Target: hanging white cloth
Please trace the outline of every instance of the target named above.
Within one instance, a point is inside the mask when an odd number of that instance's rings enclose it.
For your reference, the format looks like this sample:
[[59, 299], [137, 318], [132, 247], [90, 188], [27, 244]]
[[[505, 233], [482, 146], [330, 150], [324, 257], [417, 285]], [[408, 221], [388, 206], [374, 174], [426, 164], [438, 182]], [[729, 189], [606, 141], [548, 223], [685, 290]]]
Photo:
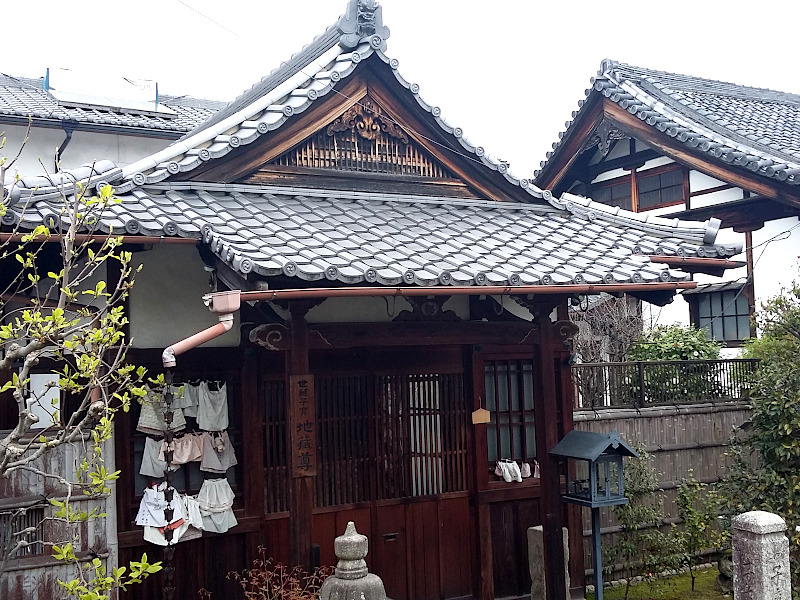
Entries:
[[197, 500], [202, 518], [204, 530], [223, 534], [238, 523], [234, 515], [232, 507], [234, 499], [234, 494], [227, 479], [217, 479], [213, 480], [205, 480], [197, 496]]
[[210, 389], [209, 382], [201, 382], [199, 388], [197, 420], [199, 428], [208, 431], [221, 431], [228, 428], [228, 406], [226, 384], [224, 383], [219, 384], [219, 389], [215, 390]]

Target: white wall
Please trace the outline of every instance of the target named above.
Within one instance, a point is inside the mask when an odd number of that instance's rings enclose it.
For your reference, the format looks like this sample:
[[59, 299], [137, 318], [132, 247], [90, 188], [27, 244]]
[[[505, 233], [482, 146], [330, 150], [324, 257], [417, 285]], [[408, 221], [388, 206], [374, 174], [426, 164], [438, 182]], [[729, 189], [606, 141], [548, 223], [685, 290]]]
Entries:
[[[69, 169], [99, 160], [111, 160], [119, 166], [124, 166], [162, 149], [171, 143], [171, 140], [81, 131], [75, 131], [61, 158], [62, 169]], [[51, 173], [55, 171], [54, 161], [55, 151], [63, 142], [66, 136], [62, 129], [33, 128], [28, 142], [19, 160], [12, 169], [22, 175], [36, 175], [46, 172]], [[6, 145], [0, 154], [7, 157], [15, 155], [25, 136], [26, 128], [21, 126], [0, 124], [0, 132], [5, 132]]]
[[[731, 201], [744, 199], [743, 189], [734, 187], [729, 189], [716, 191], [698, 196], [691, 197], [690, 202], [690, 208], [700, 208]], [[725, 182], [711, 177], [695, 170], [691, 170], [689, 174], [690, 186], [691, 193], [705, 190], [720, 186], [725, 185]]]
[[[392, 322], [402, 311], [412, 311], [412, 306], [407, 299], [400, 297], [357, 297], [353, 298], [330, 298], [310, 310], [306, 317], [308, 323], [360, 322]], [[442, 307], [443, 311], [453, 311], [460, 318], [465, 320], [469, 319], [469, 300], [467, 296], [453, 296], [446, 301]], [[288, 311], [284, 311], [277, 306], [273, 306], [277, 313], [285, 318], [289, 318]], [[507, 299], [506, 303], [514, 303]]]
[[[134, 263], [143, 265], [142, 271], [137, 274], [130, 298], [130, 315], [132, 340], [134, 348], [164, 348], [217, 323], [218, 319], [203, 303], [202, 296], [210, 292], [207, 273], [195, 247], [191, 245], [170, 245], [164, 244], [134, 255]], [[228, 348], [238, 346], [240, 341], [240, 319], [237, 311], [233, 330], [203, 345]]]

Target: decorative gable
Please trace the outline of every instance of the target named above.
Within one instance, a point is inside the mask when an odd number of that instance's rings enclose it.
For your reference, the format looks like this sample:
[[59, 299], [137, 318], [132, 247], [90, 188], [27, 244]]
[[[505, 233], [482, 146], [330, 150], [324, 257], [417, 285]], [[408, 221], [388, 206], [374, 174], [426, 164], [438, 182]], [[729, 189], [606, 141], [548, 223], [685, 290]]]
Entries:
[[413, 176], [441, 180], [456, 180], [455, 176], [424, 149], [410, 138], [406, 131], [394, 120], [385, 113], [371, 97], [365, 96], [362, 100], [348, 109], [340, 116], [306, 139], [267, 164], [275, 167], [314, 169]]

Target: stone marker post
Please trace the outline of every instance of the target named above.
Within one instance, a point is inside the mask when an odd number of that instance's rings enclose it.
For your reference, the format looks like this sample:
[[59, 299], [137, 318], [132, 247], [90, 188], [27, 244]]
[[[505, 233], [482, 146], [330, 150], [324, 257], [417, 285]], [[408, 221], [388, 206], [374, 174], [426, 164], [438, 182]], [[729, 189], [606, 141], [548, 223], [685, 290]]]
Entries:
[[785, 534], [786, 526], [782, 518], [774, 514], [762, 511], [751, 511], [735, 517], [732, 522], [733, 528], [734, 596], [737, 600], [791, 600], [791, 584], [789, 562], [789, 542]]
[[320, 600], [386, 600], [385, 588], [381, 579], [377, 575], [369, 574], [365, 560], [368, 550], [368, 538], [356, 531], [354, 523], [350, 521], [347, 525], [344, 534], [336, 538], [334, 542], [334, 551], [339, 561], [333, 575], [326, 579], [320, 589], [319, 596]]
[[[544, 600], [546, 596], [546, 573], [544, 555], [544, 536], [543, 525], [527, 528], [529, 570], [531, 579], [531, 600]], [[569, 550], [568, 530], [565, 526], [562, 530], [565, 564], [564, 580], [566, 592], [566, 598], [570, 598]]]

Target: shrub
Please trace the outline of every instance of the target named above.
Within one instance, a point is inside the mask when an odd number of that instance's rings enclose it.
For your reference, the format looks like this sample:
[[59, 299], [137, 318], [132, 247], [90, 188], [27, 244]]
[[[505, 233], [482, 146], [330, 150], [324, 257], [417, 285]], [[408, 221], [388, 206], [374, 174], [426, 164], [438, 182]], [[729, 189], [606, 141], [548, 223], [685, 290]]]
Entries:
[[800, 598], [800, 536], [795, 528], [800, 525], [800, 359], [800, 284], [794, 283], [792, 287], [763, 305], [757, 316], [757, 323], [762, 337], [750, 341], [746, 348], [746, 356], [760, 359], [759, 369], [755, 373], [751, 392], [752, 414], [751, 421], [736, 434], [730, 453], [732, 462], [724, 481], [728, 510], [732, 514], [753, 510], [763, 510], [779, 514], [787, 523], [790, 542], [793, 597]]
[[720, 344], [709, 339], [705, 330], [675, 324], [667, 326], [658, 326], [646, 331], [628, 347], [627, 360], [644, 361], [701, 360], [713, 360], [719, 358]]
[[[254, 559], [251, 567], [240, 572], [234, 571], [229, 572], [227, 577], [238, 582], [241, 586], [246, 600], [318, 600], [321, 584], [333, 573], [334, 569], [328, 566], [315, 568], [313, 572], [309, 574], [299, 566], [291, 567], [276, 562], [270, 557], [266, 557], [266, 549], [262, 546], [258, 546], [258, 558]], [[211, 600], [212, 593], [202, 588], [199, 592], [199, 597], [204, 600]]]
[[693, 470], [689, 469], [688, 476], [679, 482], [677, 492], [678, 515], [683, 521], [683, 528], [673, 532], [679, 552], [680, 563], [688, 569], [691, 579], [691, 588], [694, 592], [697, 568], [702, 562], [700, 552], [709, 548], [719, 548], [725, 541], [725, 532], [720, 532], [716, 524], [722, 502], [722, 498], [717, 490], [706, 484], [699, 482], [694, 476]]
[[[698, 363], [694, 364], [665, 364], [645, 365], [643, 369], [644, 390], [640, 390], [638, 381], [629, 380], [626, 392], [630, 401], [637, 401], [640, 397], [640, 392], [646, 402], [675, 403], [689, 401], [708, 400], [721, 396], [722, 392], [714, 364]], [[690, 361], [714, 360], [719, 358], [720, 345], [708, 338], [704, 330], [674, 324], [669, 326], [659, 326], [645, 332], [629, 348], [627, 358], [633, 361]]]
[[[612, 509], [621, 527], [614, 544], [606, 548], [604, 553], [607, 564], [620, 563], [626, 583], [625, 598], [627, 600], [631, 585], [637, 577], [652, 581], [676, 566], [674, 550], [669, 537], [661, 534], [659, 529], [663, 521], [663, 493], [657, 490], [658, 478], [649, 454], [641, 447], [637, 447], [638, 458], [627, 458], [624, 472], [625, 494], [629, 501], [626, 505], [615, 505]], [[609, 566], [607, 570], [612, 571], [614, 566]]]

